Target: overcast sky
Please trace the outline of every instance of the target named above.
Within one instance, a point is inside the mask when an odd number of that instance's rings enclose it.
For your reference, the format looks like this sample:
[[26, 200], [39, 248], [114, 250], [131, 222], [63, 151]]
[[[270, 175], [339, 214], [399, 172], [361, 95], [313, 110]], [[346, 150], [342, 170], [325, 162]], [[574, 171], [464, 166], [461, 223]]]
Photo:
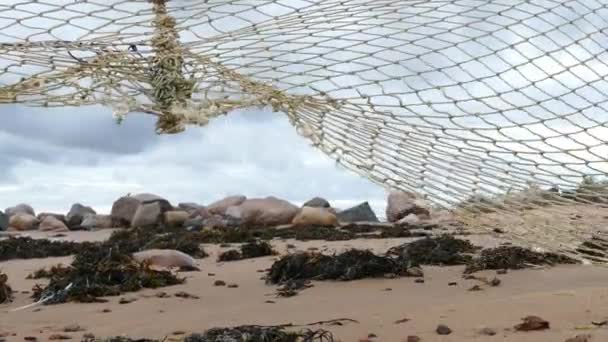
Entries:
[[109, 110], [101, 107], [46, 109], [9, 105], [0, 105], [0, 206], [4, 208], [22, 202], [30, 203], [38, 211], [67, 211], [72, 203], [77, 202], [92, 206], [100, 211], [107, 212], [115, 199], [128, 193], [151, 192], [164, 196], [172, 202], [192, 201], [204, 204], [230, 194], [243, 194], [251, 197], [273, 195], [299, 203], [319, 194], [335, 202], [335, 206], [342, 207], [369, 199], [378, 211], [382, 211], [385, 193], [382, 188], [359, 176], [338, 166], [322, 153], [312, 148], [294, 130], [282, 114], [257, 112], [236, 113], [216, 120], [206, 127], [191, 127], [183, 134], [158, 136], [154, 132], [154, 118], [141, 114], [130, 115], [120, 126], [115, 123]]

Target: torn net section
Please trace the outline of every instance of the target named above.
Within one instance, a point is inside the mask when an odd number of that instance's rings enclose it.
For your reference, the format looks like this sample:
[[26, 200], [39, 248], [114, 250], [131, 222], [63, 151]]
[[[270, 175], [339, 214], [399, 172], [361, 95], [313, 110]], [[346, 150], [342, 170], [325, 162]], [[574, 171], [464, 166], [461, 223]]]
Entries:
[[[118, 120], [135, 111], [158, 116], [158, 133], [179, 133], [188, 124], [205, 125], [209, 120], [239, 108], [261, 107], [285, 113], [299, 133], [337, 162], [388, 188], [412, 191], [422, 194], [439, 207], [466, 209], [461, 216], [475, 226], [476, 214], [543, 209], [543, 215], [567, 206], [603, 205], [608, 199], [604, 177], [608, 170], [608, 79], [608, 5], [605, 1], [589, 0], [416, 0], [75, 0], [10, 0], [0, 3], [0, 102], [44, 106], [73, 106], [101, 104], [111, 107]], [[514, 223], [513, 236], [528, 240], [551, 241], [547, 246], [562, 246], [584, 233], [585, 228], [557, 227], [542, 220], [538, 223]]]

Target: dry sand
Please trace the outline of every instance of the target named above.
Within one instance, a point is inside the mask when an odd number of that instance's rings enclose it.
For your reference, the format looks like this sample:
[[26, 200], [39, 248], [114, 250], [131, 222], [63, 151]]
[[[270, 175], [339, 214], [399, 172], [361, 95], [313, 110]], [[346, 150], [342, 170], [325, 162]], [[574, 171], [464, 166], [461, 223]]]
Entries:
[[[418, 335], [424, 341], [508, 341], [560, 342], [579, 334], [592, 334], [592, 341], [608, 341], [608, 327], [585, 330], [577, 329], [608, 318], [608, 269], [596, 266], [563, 266], [545, 269], [514, 271], [498, 276], [503, 282], [499, 287], [483, 287], [484, 291], [472, 292], [466, 290], [480, 282], [462, 279], [462, 267], [424, 267], [425, 283], [415, 283], [413, 278], [385, 279], [370, 279], [348, 282], [315, 282], [314, 286], [291, 298], [275, 298], [275, 286], [266, 285], [259, 270], [267, 269], [277, 257], [270, 257], [223, 263], [216, 262], [217, 252], [223, 249], [216, 246], [204, 246], [211, 256], [199, 261], [202, 271], [181, 273], [188, 278], [185, 284], [176, 286], [127, 294], [121, 297], [138, 299], [130, 304], [118, 304], [120, 297], [109, 297], [109, 302], [100, 304], [60, 304], [13, 312], [9, 310], [32, 302], [27, 293], [38, 280], [25, 280], [28, 274], [41, 267], [70, 262], [70, 258], [53, 258], [0, 262], [0, 269], [8, 274], [10, 285], [17, 291], [14, 303], [0, 305], [0, 333], [10, 333], [8, 341], [23, 341], [24, 336], [35, 336], [42, 342], [68, 325], [77, 324], [87, 330], [70, 334], [77, 341], [85, 332], [105, 337], [125, 334], [134, 337], [164, 338], [176, 331], [201, 332], [208, 328], [249, 324], [271, 325], [287, 323], [300, 324], [349, 317], [359, 322], [338, 326], [311, 326], [331, 330], [339, 341], [357, 341], [371, 333], [378, 336], [374, 341], [404, 341], [408, 335]], [[368, 248], [381, 252], [404, 241], [404, 239], [383, 239], [336, 242], [313, 241], [309, 242], [273, 241], [275, 248], [282, 253], [286, 253], [288, 242], [301, 250], [313, 247], [328, 251], [339, 250], [349, 247]], [[526, 315], [537, 315], [549, 321], [552, 327], [545, 331], [524, 333], [513, 331], [513, 327]], [[112, 231], [72, 232], [62, 238], [80, 241], [106, 239]], [[184, 290], [200, 299], [158, 298], [155, 294], [165, 292], [171, 295]], [[446, 324], [454, 331], [450, 336], [440, 336], [434, 332], [438, 324]], [[472, 237], [476, 243], [491, 245], [497, 242], [488, 236]], [[478, 330], [485, 327], [496, 329], [497, 335], [492, 337], [479, 335]], [[215, 280], [238, 284], [238, 288], [212, 286]], [[49, 234], [36, 232], [29, 235], [45, 238]], [[411, 320], [400, 324], [393, 323], [404, 318]], [[447, 286], [451, 282], [457, 282], [458, 286]], [[494, 272], [481, 273], [494, 276]]]

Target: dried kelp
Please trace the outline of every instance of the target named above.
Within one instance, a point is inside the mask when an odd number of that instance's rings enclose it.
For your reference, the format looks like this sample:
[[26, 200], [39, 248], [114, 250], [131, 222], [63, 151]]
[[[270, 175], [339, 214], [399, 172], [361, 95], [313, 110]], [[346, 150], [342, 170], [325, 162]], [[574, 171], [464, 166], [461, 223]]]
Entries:
[[330, 279], [341, 280], [352, 280], [364, 278], [380, 277], [388, 275], [406, 275], [408, 264], [400, 259], [387, 256], [379, 256], [367, 250], [362, 250], [352, 249], [337, 255], [325, 255], [318, 253], [302, 252], [286, 255], [272, 265], [267, 275], [266, 281], [272, 284], [281, 284], [291, 280], [303, 279], [318, 280], [326, 280]]
[[56, 265], [48, 269], [42, 268], [35, 271], [27, 276], [27, 279], [35, 279], [50, 278], [54, 276], [59, 277], [67, 275], [71, 270], [72, 268], [61, 265]]
[[436, 237], [429, 237], [421, 239], [415, 241], [391, 248], [387, 253], [388, 254], [397, 256], [406, 260], [413, 266], [424, 265], [463, 265], [469, 263], [472, 259], [472, 254], [481, 249], [472, 244], [467, 240], [458, 239], [448, 235], [444, 235]]
[[229, 250], [220, 254], [217, 261], [232, 261], [260, 257], [274, 255], [278, 253], [272, 249], [272, 245], [265, 241], [253, 241], [242, 245], [240, 248], [240, 251], [236, 250]]
[[480, 256], [472, 260], [466, 268], [464, 273], [471, 273], [483, 270], [520, 269], [536, 266], [563, 264], [576, 264], [580, 262], [567, 256], [554, 253], [537, 252], [524, 248], [516, 246], [501, 246], [496, 248], [491, 248], [482, 250]]
[[133, 253], [148, 249], [172, 249], [180, 251], [196, 258], [202, 258], [208, 255], [200, 245], [201, 243], [198, 234], [194, 232], [190, 232], [183, 229], [166, 229], [162, 227], [155, 228], [149, 227], [147, 228], [136, 228], [117, 231], [113, 233], [105, 244], [110, 247], [118, 249], [125, 253]]
[[66, 273], [53, 274], [48, 285], [44, 287], [36, 286], [32, 297], [36, 300], [46, 299], [45, 304], [51, 304], [71, 301], [82, 302], [100, 302], [99, 297], [120, 295], [125, 292], [137, 291], [143, 288], [155, 288], [183, 283], [184, 279], [176, 277], [172, 272], [153, 270], [145, 263], [139, 263], [134, 260], [131, 255], [117, 248], [109, 248], [105, 245], [95, 245], [82, 249], [76, 256], [70, 267], [70, 271]]
[[10, 237], [0, 241], [0, 261], [4, 261], [14, 259], [29, 259], [36, 258], [59, 257], [73, 255], [79, 251], [82, 243], [78, 243], [66, 241], [53, 241], [45, 239], [33, 239], [29, 237]]

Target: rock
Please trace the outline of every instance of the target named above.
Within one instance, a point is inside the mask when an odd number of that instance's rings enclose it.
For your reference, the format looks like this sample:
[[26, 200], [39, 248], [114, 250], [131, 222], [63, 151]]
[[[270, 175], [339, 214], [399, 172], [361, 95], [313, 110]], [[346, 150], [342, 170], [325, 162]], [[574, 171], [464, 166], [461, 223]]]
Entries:
[[29, 214], [23, 213], [17, 213], [10, 216], [9, 221], [9, 227], [15, 230], [19, 231], [36, 230], [40, 222], [35, 216]]
[[64, 232], [69, 231], [68, 227], [61, 221], [56, 218], [56, 217], [48, 215], [40, 222], [38, 230], [43, 231], [47, 231]]
[[331, 206], [329, 202], [325, 199], [320, 197], [314, 197], [303, 204], [303, 207], [325, 208], [330, 208]]
[[43, 221], [47, 216], [51, 216], [62, 222], [67, 225], [67, 223], [66, 218], [64, 214], [50, 213], [45, 212], [37, 214], [37, 218], [41, 221]]
[[524, 322], [519, 324], [514, 327], [517, 331], [532, 331], [549, 329], [550, 327], [549, 322], [537, 316], [528, 316], [522, 319]]
[[420, 267], [414, 266], [416, 267], [411, 267], [407, 269], [407, 275], [411, 277], [423, 277], [424, 275], [424, 273], [421, 267]]
[[189, 212], [189, 218], [193, 218], [200, 217], [200, 218], [205, 219], [209, 218], [213, 216], [214, 215], [210, 213], [206, 207], [201, 207], [199, 208], [198, 208]]
[[185, 210], [186, 212], [191, 213], [191, 212], [201, 208], [203, 208], [205, 207], [196, 203], [188, 202], [186, 203], [180, 203], [178, 204], [178, 208]]
[[494, 329], [485, 327], [487, 328], [482, 328], [479, 332], [480, 335], [493, 336], [497, 334], [497, 333]]
[[229, 216], [213, 215], [203, 221], [203, 227], [206, 228], [213, 229], [222, 228], [235, 227], [239, 225], [240, 221], [239, 219], [236, 219]]
[[420, 342], [421, 340], [421, 338], [415, 335], [411, 335], [407, 337], [406, 342]]
[[430, 217], [430, 213], [425, 204], [422, 200], [418, 199], [416, 195], [412, 193], [397, 191], [391, 191], [388, 197], [388, 201], [386, 211], [386, 217], [389, 222], [396, 222], [411, 214], [415, 214], [419, 218], [423, 217], [427, 218]]
[[8, 229], [9, 225], [9, 217], [1, 211], [0, 212], [0, 231], [4, 231]]
[[66, 216], [67, 224], [68, 227], [73, 230], [81, 228], [81, 224], [86, 214], [97, 214], [91, 207], [85, 206], [79, 203], [75, 203], [77, 204], [73, 204], [69, 212]]
[[202, 218], [198, 217], [194, 218], [190, 218], [183, 222], [182, 227], [190, 231], [201, 231], [204, 227], [203, 223], [204, 221]]
[[164, 214], [164, 221], [168, 226], [175, 227], [179, 227], [183, 226], [184, 222], [188, 220], [189, 216], [188, 212], [184, 211], [177, 211], [174, 210], [170, 211], [166, 211]]
[[397, 221], [398, 224], [401, 224], [414, 225], [420, 222], [420, 220], [416, 214], [411, 213]]
[[113, 220], [111, 215], [92, 214], [86, 214], [83, 219], [80, 226], [88, 230], [99, 229], [107, 229], [113, 227]]
[[589, 342], [591, 339], [591, 335], [587, 334], [582, 334], [584, 335], [576, 335], [575, 337], [569, 338], [564, 342]]
[[221, 280], [217, 280], [214, 282], [214, 286], [226, 286], [226, 282]]
[[184, 253], [176, 250], [168, 249], [150, 249], [139, 252], [133, 253], [133, 257], [136, 261], [141, 262], [147, 261], [153, 266], [168, 268], [185, 268], [194, 269], [198, 268], [195, 259]]
[[448, 335], [452, 333], [452, 330], [448, 327], [445, 325], [441, 324], [437, 326], [436, 330], [437, 334], [442, 335]]
[[340, 222], [379, 222], [375, 214], [371, 208], [368, 202], [364, 202], [356, 206], [342, 211], [337, 213], [337, 217]]
[[222, 215], [226, 214], [226, 211], [229, 207], [241, 205], [247, 199], [246, 196], [238, 195], [233, 195], [235, 196], [230, 196], [218, 201], [214, 202], [206, 207], [211, 214], [217, 214]]
[[304, 206], [292, 220], [292, 224], [299, 226], [338, 226], [338, 221], [337, 216], [329, 211], [323, 207], [312, 207]]
[[299, 211], [298, 207], [286, 201], [270, 196], [270, 197], [254, 199], [248, 199], [239, 205], [230, 207], [226, 211], [226, 215], [239, 220], [241, 225], [257, 227], [268, 226], [276, 226], [291, 223], [293, 219]]
[[138, 207], [132, 220], [131, 225], [132, 228], [139, 227], [145, 227], [154, 226], [162, 222], [163, 218], [163, 210], [162, 205], [158, 202], [152, 202], [154, 203], [140, 204]]
[[9, 218], [14, 215], [19, 213], [24, 214], [28, 214], [32, 216], [36, 216], [34, 209], [29, 205], [27, 204], [22, 203], [15, 206], [7, 208], [5, 211], [5, 213]]
[[133, 197], [126, 196], [120, 198], [114, 202], [111, 211], [111, 215], [113, 222], [113, 226], [120, 227], [129, 227], [131, 223], [136, 211], [140, 204], [140, 201]]

